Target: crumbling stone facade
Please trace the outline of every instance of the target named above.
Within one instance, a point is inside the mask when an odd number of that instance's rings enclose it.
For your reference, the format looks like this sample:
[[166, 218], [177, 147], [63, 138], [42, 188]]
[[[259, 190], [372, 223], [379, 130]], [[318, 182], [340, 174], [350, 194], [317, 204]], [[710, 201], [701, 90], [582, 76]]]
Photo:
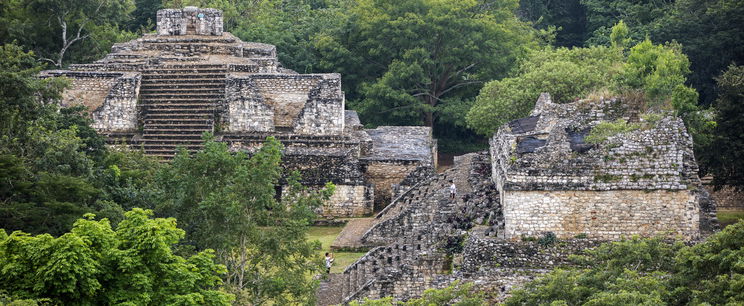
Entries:
[[370, 215], [377, 204], [382, 209], [395, 190], [401, 190], [434, 173], [437, 146], [428, 127], [382, 127], [365, 131], [355, 111], [346, 111], [340, 74], [300, 74], [282, 67], [278, 60], [275, 46], [261, 43], [244, 42], [223, 30], [221, 10], [187, 7], [183, 9], [168, 9], [157, 11], [157, 34], [147, 34], [140, 38], [112, 46], [112, 52], [102, 59], [90, 64], [71, 65], [69, 70], [42, 71], [41, 77], [65, 76], [72, 81], [72, 88], [65, 91], [63, 105], [85, 105], [91, 111], [95, 129], [109, 137], [111, 143], [126, 143], [135, 148], [143, 148], [146, 154], [171, 159], [180, 145], [193, 152], [203, 147], [202, 133], [214, 133], [216, 140], [226, 142], [233, 151], [253, 152], [271, 135], [284, 144], [283, 164], [287, 171], [298, 170], [302, 175], [304, 184], [320, 188], [328, 182], [336, 184], [336, 191], [328, 205], [320, 211], [323, 215], [343, 217]]
[[549, 95], [543, 93], [530, 117], [514, 121], [502, 127], [491, 140], [491, 154], [494, 158], [493, 179], [499, 189], [505, 220], [504, 238], [516, 239], [522, 236], [536, 236], [551, 231], [561, 238], [583, 235], [596, 239], [617, 239], [633, 235], [653, 236], [664, 234], [679, 235], [689, 240], [700, 238], [701, 224], [706, 224], [708, 216], [701, 206], [710, 201], [697, 176], [697, 169], [692, 150], [692, 140], [680, 118], [667, 116], [655, 121], [641, 122], [636, 130], [611, 136], [599, 144], [588, 144], [583, 140], [598, 123], [619, 120], [632, 121], [631, 113], [620, 99], [608, 99], [597, 101], [584, 100], [568, 104], [556, 104], [551, 102]]

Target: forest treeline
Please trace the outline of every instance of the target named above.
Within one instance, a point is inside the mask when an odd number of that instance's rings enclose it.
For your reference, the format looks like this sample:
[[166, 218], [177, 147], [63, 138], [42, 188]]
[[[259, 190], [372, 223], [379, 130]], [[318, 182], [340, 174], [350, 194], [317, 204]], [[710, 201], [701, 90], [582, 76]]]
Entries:
[[[65, 79], [38, 79], [38, 71], [99, 60], [113, 45], [152, 32], [157, 9], [193, 5], [224, 10], [225, 29], [243, 40], [276, 44], [282, 65], [302, 73], [341, 72], [348, 104], [370, 125], [431, 125], [443, 152], [461, 152], [482, 149], [486, 140], [502, 123], [527, 115], [541, 92], [550, 92], [557, 103], [616, 96], [652, 114], [676, 114], [684, 119], [693, 138], [702, 175], [713, 174], [716, 185], [744, 186], [744, 5], [734, 0], [623, 1], [393, 0], [11, 0], [0, 2], [0, 229], [0, 303], [57, 304], [228, 304], [235, 300], [248, 304], [312, 304], [317, 281], [308, 276], [321, 271], [322, 263], [315, 253], [317, 244], [306, 241], [307, 227], [316, 218], [314, 211], [334, 191], [332, 184], [321, 190], [306, 190], [295, 173], [282, 173], [281, 144], [272, 138], [254, 155], [232, 154], [224, 144], [208, 140], [203, 150], [193, 156], [181, 151], [171, 163], [160, 163], [137, 151], [110, 145], [90, 127], [90, 117], [82, 107], [60, 108], [61, 91], [70, 84]], [[513, 301], [529, 304], [563, 299], [569, 305], [593, 300], [683, 304], [701, 301], [706, 290], [735, 302], [742, 283], [741, 259], [742, 227], [738, 226], [698, 249], [651, 245], [645, 240], [616, 247], [639, 255], [657, 253], [683, 266], [671, 268], [661, 262], [638, 266], [654, 258], [636, 257], [622, 261], [623, 252], [599, 249], [618, 258], [615, 262], [599, 252], [591, 255], [605, 270], [556, 271], [542, 282], [516, 295]], [[432, 292], [413, 304], [454, 300], [469, 293], [468, 287], [454, 287]], [[280, 181], [288, 187], [277, 200], [275, 187]], [[622, 295], [636, 287], [640, 295]]]

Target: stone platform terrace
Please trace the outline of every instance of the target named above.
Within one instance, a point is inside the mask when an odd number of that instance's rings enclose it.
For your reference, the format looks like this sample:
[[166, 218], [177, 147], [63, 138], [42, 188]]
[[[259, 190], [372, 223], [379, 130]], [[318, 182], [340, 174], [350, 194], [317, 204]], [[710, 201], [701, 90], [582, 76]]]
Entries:
[[[92, 115], [94, 128], [108, 137], [109, 144], [125, 144], [166, 161], [172, 158], [181, 146], [192, 153], [204, 147], [202, 134], [213, 133], [217, 141], [227, 142], [233, 151], [254, 152], [269, 135], [285, 144], [284, 165], [288, 170], [300, 170], [304, 184], [321, 187], [328, 181], [337, 185], [336, 193], [321, 213], [327, 216], [364, 216], [385, 206], [395, 193], [434, 173], [437, 145], [428, 127], [382, 127], [365, 131], [355, 112], [345, 110], [345, 99], [339, 74], [299, 74], [283, 67], [277, 58], [276, 46], [267, 44], [243, 41], [222, 29], [222, 11], [188, 7], [183, 9], [159, 10], [157, 32], [128, 42], [115, 44], [108, 55], [93, 63], [71, 65], [68, 70], [51, 70], [42, 72], [41, 77], [68, 77], [73, 85], [63, 93], [63, 105], [86, 105]], [[383, 159], [379, 148], [386, 148]]]

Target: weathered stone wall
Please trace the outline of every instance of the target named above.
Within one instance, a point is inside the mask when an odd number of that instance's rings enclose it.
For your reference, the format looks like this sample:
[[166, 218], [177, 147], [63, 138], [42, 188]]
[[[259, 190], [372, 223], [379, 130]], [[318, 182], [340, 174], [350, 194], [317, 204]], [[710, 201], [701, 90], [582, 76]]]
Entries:
[[225, 130], [228, 132], [274, 132], [274, 113], [273, 109], [269, 104], [265, 102], [252, 78], [241, 78], [233, 76], [229, 76], [226, 82], [226, 93], [225, 97], [227, 102], [227, 117]]
[[696, 196], [686, 191], [670, 191], [662, 190], [650, 191], [628, 190], [616, 191], [502, 191], [502, 202], [505, 221], [505, 237], [515, 239], [522, 235], [535, 236], [551, 231], [561, 238], [570, 238], [582, 233], [593, 239], [618, 239], [635, 235], [650, 236], [666, 234], [679, 235], [687, 239], [699, 238], [699, 209]]
[[712, 197], [715, 200], [717, 208], [723, 210], [744, 210], [744, 190], [737, 190], [736, 188], [729, 186], [724, 186], [718, 190], [716, 190], [711, 186], [706, 186]]
[[355, 217], [368, 215], [372, 213], [373, 209], [373, 204], [372, 202], [374, 189], [370, 186], [362, 185], [336, 185], [335, 192], [323, 208], [322, 207], [321, 215], [325, 216], [340, 217]]
[[[296, 170], [301, 174], [301, 184], [320, 188], [329, 182], [336, 184], [336, 191], [328, 203], [318, 212], [325, 217], [354, 217], [372, 214], [374, 190], [364, 177], [359, 162], [359, 143], [357, 139], [340, 136], [315, 136], [291, 134], [279, 134], [274, 136], [285, 145], [282, 158], [282, 165], [286, 174]], [[243, 151], [251, 154], [260, 148], [265, 140], [270, 134], [250, 134], [242, 135], [223, 135], [222, 141], [227, 142], [232, 151]]]
[[[623, 236], [663, 234], [670, 231], [687, 239], [697, 239], [702, 231], [706, 233], [715, 226], [714, 206], [702, 188], [692, 150], [692, 140], [681, 119], [669, 116], [652, 121], [643, 121], [619, 99], [611, 99], [560, 104], [552, 103], [548, 95], [542, 94], [531, 116], [513, 121], [501, 127], [491, 141], [492, 169], [493, 179], [500, 192], [505, 221], [505, 230], [502, 237], [516, 238], [522, 235], [538, 235], [550, 231], [563, 238], [583, 233], [594, 239], [617, 239]], [[585, 143], [584, 139], [599, 123], [621, 119], [637, 125], [634, 129], [607, 137], [604, 141], [594, 144]]]
[[320, 75], [273, 74], [233, 74], [227, 79], [226, 92], [228, 126], [226, 131], [233, 132], [258, 132], [281, 131], [307, 135], [336, 135], [343, 133], [344, 121], [344, 103], [343, 94], [340, 89], [340, 76], [336, 74]]
[[94, 122], [92, 126], [100, 132], [131, 132], [137, 130], [137, 100], [141, 78], [141, 74], [128, 74], [117, 79], [101, 107], [92, 112], [92, 116]]
[[91, 113], [93, 121], [92, 127], [101, 133], [122, 132], [134, 132], [137, 128], [137, 99], [142, 74], [130, 72], [125, 73], [105, 72], [71, 71], [56, 71], [45, 71], [40, 77], [52, 77], [63, 76], [71, 80], [72, 86], [63, 92], [62, 106], [85, 105]]
[[182, 9], [162, 9], [157, 11], [157, 31], [158, 35], [222, 35], [223, 29], [223, 18], [221, 10], [206, 8], [186, 7]]
[[365, 176], [375, 187], [375, 208], [382, 209], [392, 200], [393, 196], [394, 187], [399, 185], [407, 176], [419, 167], [419, 163], [415, 162], [395, 161], [369, 161], [366, 166]]
[[65, 76], [71, 81], [71, 86], [62, 93], [62, 106], [85, 105], [88, 110], [92, 112], [102, 106], [105, 100], [118, 78], [122, 74], [112, 74], [107, 76], [103, 75], [91, 75], [89, 77], [70, 75]]

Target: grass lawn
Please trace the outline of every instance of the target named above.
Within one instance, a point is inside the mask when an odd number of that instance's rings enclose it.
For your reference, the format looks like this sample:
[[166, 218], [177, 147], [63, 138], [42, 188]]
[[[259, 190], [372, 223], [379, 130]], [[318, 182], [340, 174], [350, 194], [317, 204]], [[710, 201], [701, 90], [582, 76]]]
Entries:
[[717, 217], [722, 227], [736, 223], [739, 220], [744, 220], [744, 210], [719, 210], [717, 213]]
[[[321, 244], [321, 250], [317, 250], [321, 257], [324, 257], [325, 253], [330, 251], [330, 245], [340, 233], [343, 227], [330, 227], [312, 226], [308, 233], [308, 241], [318, 240]], [[349, 265], [365, 254], [362, 252], [334, 252], [335, 260], [330, 272], [335, 273], [341, 273]]]

